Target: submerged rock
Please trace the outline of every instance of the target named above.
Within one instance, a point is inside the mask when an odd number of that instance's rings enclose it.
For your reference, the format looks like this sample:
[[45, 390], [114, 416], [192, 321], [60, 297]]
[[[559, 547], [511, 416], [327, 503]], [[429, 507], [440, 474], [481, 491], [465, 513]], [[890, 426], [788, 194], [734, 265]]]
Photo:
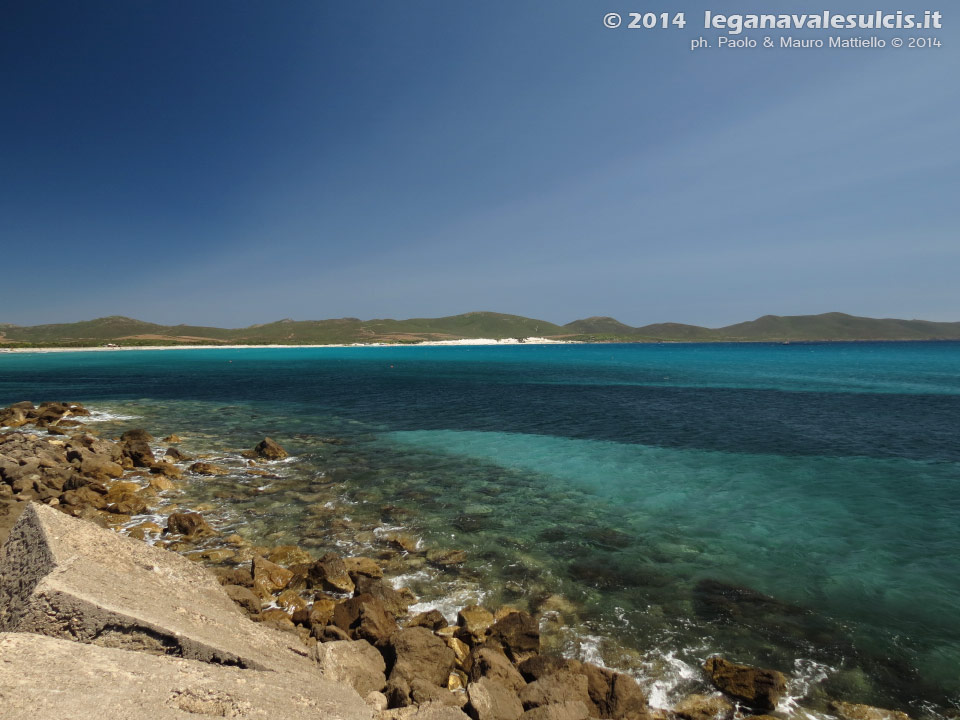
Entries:
[[838, 716], [844, 720], [910, 720], [909, 716], [903, 712], [873, 707], [866, 705], [834, 701], [829, 706], [831, 711], [835, 712]]
[[179, 534], [189, 538], [215, 535], [216, 531], [210, 526], [200, 513], [193, 512], [177, 513], [173, 513], [168, 517], [167, 528], [167, 532], [172, 533]]
[[230, 469], [222, 466], [202, 461], [194, 463], [188, 468], [190, 472], [202, 475], [211, 476], [220, 476], [230, 474]]
[[727, 699], [719, 695], [705, 695], [695, 694], [685, 698], [673, 708], [673, 713], [682, 720], [729, 720], [733, 717], [735, 708]]

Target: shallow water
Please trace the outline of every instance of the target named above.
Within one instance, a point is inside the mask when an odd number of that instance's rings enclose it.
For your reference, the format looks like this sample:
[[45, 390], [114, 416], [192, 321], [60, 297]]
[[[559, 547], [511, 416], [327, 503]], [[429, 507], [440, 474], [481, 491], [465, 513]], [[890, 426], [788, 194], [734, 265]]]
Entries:
[[929, 702], [943, 710], [960, 699], [960, 414], [960, 343], [855, 343], [811, 345], [637, 345], [206, 350], [0, 355], [0, 402], [51, 399], [79, 401], [135, 420], [106, 421], [109, 429], [140, 425], [157, 434], [177, 432], [192, 453], [250, 447], [265, 434], [276, 438], [297, 457], [274, 467], [277, 481], [237, 476], [196, 481], [187, 490], [187, 502], [215, 502], [218, 522], [258, 542], [297, 542], [312, 550], [361, 550], [390, 528], [404, 528], [422, 537], [425, 546], [468, 550], [468, 561], [460, 571], [413, 567], [398, 580], [419, 592], [424, 608], [440, 603], [448, 612], [467, 602], [508, 603], [546, 612], [549, 642], [558, 648], [640, 674], [661, 703], [699, 683], [691, 667], [713, 651], [779, 668], [793, 677], [791, 693], [815, 708], [823, 694], [923, 713]]

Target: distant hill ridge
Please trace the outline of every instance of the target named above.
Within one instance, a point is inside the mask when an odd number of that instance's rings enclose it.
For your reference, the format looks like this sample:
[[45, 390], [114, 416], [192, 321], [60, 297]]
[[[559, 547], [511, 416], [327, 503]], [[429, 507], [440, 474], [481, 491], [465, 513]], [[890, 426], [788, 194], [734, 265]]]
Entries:
[[184, 325], [166, 326], [120, 316], [113, 316], [74, 323], [22, 326], [0, 324], [0, 346], [88, 346], [109, 343], [125, 345], [214, 344], [283, 344], [404, 343], [481, 338], [499, 339], [537, 337], [584, 341], [624, 341], [628, 342], [683, 341], [705, 342], [718, 341], [960, 340], [960, 322], [865, 318], [835, 312], [816, 315], [782, 316], [766, 315], [754, 320], [714, 329], [675, 323], [660, 323], [633, 328], [610, 317], [592, 317], [574, 321], [562, 326], [542, 320], [491, 312], [472, 312], [459, 315], [437, 318], [414, 318], [405, 320], [344, 318], [310, 321], [283, 320], [236, 329]]

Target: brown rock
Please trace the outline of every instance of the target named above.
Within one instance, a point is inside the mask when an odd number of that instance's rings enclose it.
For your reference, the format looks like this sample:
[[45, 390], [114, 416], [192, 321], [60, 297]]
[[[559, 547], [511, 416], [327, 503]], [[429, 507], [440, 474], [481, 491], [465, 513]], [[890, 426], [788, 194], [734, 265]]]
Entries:
[[303, 563], [312, 563], [313, 559], [306, 551], [295, 545], [283, 545], [274, 547], [266, 554], [266, 558], [275, 563], [289, 568], [292, 565]]
[[504, 654], [496, 650], [481, 648], [474, 650], [471, 654], [469, 677], [471, 681], [475, 682], [485, 677], [495, 680], [511, 690], [517, 694], [527, 684], [523, 677]]
[[552, 704], [577, 701], [582, 702], [589, 708], [592, 704], [589, 693], [587, 676], [566, 671], [562, 671], [558, 673], [546, 676], [527, 685], [521, 689], [519, 696], [524, 708], [528, 710], [533, 708]]
[[834, 701], [830, 703], [830, 709], [844, 720], [910, 720], [909, 716], [903, 712], [879, 708], [866, 705]]
[[258, 457], [270, 460], [280, 460], [288, 457], [287, 451], [272, 439], [268, 437], [263, 440], [254, 448], [254, 452]]
[[[648, 705], [647, 698], [638, 684], [632, 677], [621, 673], [617, 673], [591, 664], [583, 663], [581, 671], [588, 681], [588, 690], [590, 698], [600, 717], [618, 720], [646, 720], [648, 713]], [[588, 704], [588, 709], [593, 716], [592, 709]]]
[[107, 502], [104, 496], [89, 487], [84, 486], [74, 490], [69, 490], [60, 496], [61, 504], [71, 506], [90, 506], [97, 509], [101, 509], [107, 506]]
[[469, 637], [474, 642], [479, 642], [483, 640], [488, 630], [494, 622], [494, 618], [492, 612], [481, 606], [474, 605], [463, 608], [459, 611], [457, 621], [458, 627], [462, 629]]
[[251, 570], [253, 578], [253, 588], [256, 593], [265, 599], [271, 597], [274, 592], [280, 591], [286, 588], [293, 576], [292, 572], [259, 556], [255, 556], [251, 563]]
[[150, 467], [155, 463], [155, 458], [149, 445], [153, 438], [150, 434], [141, 429], [126, 431], [121, 437], [121, 444], [123, 455], [129, 459], [135, 467]]
[[182, 442], [181, 438], [177, 434], [172, 434], [163, 438], [163, 442], [168, 443], [173, 443], [173, 444]]
[[529, 657], [540, 652], [540, 632], [538, 623], [530, 614], [521, 611], [510, 614], [493, 624], [490, 629], [488, 643], [501, 647], [510, 659], [518, 664]]
[[161, 461], [156, 463], [150, 468], [150, 472], [154, 474], [160, 475], [179, 480], [183, 477], [183, 471], [176, 466], [168, 462]]
[[345, 593], [354, 593], [355, 585], [349, 574], [344, 561], [334, 553], [327, 553], [313, 564], [309, 571], [309, 579], [314, 585], [330, 591]]
[[386, 610], [396, 616], [405, 615], [409, 606], [416, 599], [407, 594], [406, 589], [395, 590], [390, 583], [380, 579], [357, 575], [356, 592], [360, 594], [370, 594], [377, 598], [384, 606]]
[[491, 678], [483, 677], [477, 681], [470, 683], [467, 688], [469, 703], [466, 709], [471, 718], [475, 720], [518, 720], [523, 713], [524, 709], [514, 690]]
[[175, 461], [181, 462], [190, 460], [191, 458], [177, 448], [170, 447], [166, 449], [164, 455], [169, 458]]
[[79, 471], [85, 476], [98, 480], [105, 480], [122, 477], [123, 473], [123, 468], [118, 464], [104, 457], [88, 452], [83, 457], [80, 464]]
[[407, 534], [401, 533], [391, 533], [384, 536], [384, 539], [388, 544], [396, 549], [412, 554], [417, 552], [418, 544], [417, 539]]
[[386, 685], [385, 662], [379, 651], [367, 642], [361, 641], [335, 641], [322, 644], [318, 649], [318, 660], [323, 676], [328, 679], [340, 682], [347, 682], [362, 696], [383, 690]]
[[170, 478], [165, 475], [159, 475], [153, 476], [149, 479], [149, 487], [158, 492], [164, 492], [174, 490], [177, 486]]
[[440, 611], [436, 609], [431, 610], [420, 613], [409, 620], [407, 626], [410, 627], [422, 626], [434, 631], [441, 629], [439, 628], [447, 627], [448, 623], [446, 619]]
[[426, 558], [429, 563], [435, 566], [443, 568], [461, 564], [465, 562], [467, 558], [466, 552], [461, 550], [441, 550], [436, 550], [427, 551]]
[[362, 594], [338, 604], [334, 609], [333, 618], [333, 624], [350, 634], [352, 638], [358, 640], [363, 639], [379, 647], [386, 646], [395, 632], [397, 627], [394, 616], [385, 610], [381, 602], [371, 595]]
[[331, 623], [336, 605], [336, 601], [328, 596], [322, 595], [317, 595], [314, 600], [309, 610], [309, 622], [311, 626], [316, 625], [322, 627]]
[[308, 605], [299, 593], [292, 589], [288, 589], [281, 592], [276, 599], [278, 606], [290, 613], [294, 613], [298, 611], [306, 611]]
[[278, 609], [270, 609], [262, 611], [255, 619], [264, 624], [275, 629], [285, 631], [294, 631], [296, 627], [290, 617], [285, 611]]
[[343, 560], [345, 566], [348, 573], [355, 583], [358, 576], [363, 576], [371, 578], [383, 578], [383, 570], [375, 560], [365, 557], [348, 557]]
[[588, 708], [583, 702], [577, 701], [567, 701], [569, 702], [556, 703], [535, 708], [525, 711], [520, 720], [585, 720], [588, 716]]
[[775, 710], [778, 702], [786, 687], [786, 680], [783, 674], [775, 670], [763, 669], [733, 663], [718, 656], [713, 656], [704, 662], [704, 668], [711, 680], [718, 689], [752, 707], [762, 710]]
[[190, 472], [202, 475], [211, 476], [218, 476], [227, 475], [231, 472], [228, 468], [211, 463], [201, 461], [194, 463], [188, 468]]
[[166, 530], [169, 533], [179, 534], [189, 538], [211, 536], [217, 533], [207, 522], [200, 513], [192, 512], [178, 512], [171, 514], [168, 518]]
[[390, 678], [401, 678], [411, 681], [416, 678], [421, 678], [437, 686], [444, 686], [454, 666], [454, 652], [439, 638], [424, 627], [414, 627], [401, 630], [393, 634], [389, 641], [388, 658], [394, 660]]
[[582, 671], [583, 665], [578, 661], [551, 655], [535, 655], [519, 663], [518, 670], [527, 682], [532, 682], [546, 676], [565, 670], [577, 673]]
[[734, 713], [734, 707], [727, 699], [720, 695], [709, 695], [694, 694], [685, 698], [673, 708], [673, 713], [682, 720], [732, 720]]

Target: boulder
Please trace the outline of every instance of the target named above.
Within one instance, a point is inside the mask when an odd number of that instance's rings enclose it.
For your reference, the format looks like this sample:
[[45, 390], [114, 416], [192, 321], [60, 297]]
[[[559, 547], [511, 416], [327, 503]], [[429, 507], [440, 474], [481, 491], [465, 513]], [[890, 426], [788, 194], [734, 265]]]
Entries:
[[180, 450], [177, 448], [171, 447], [166, 449], [164, 456], [174, 461], [181, 462], [190, 460], [191, 458]]
[[123, 475], [123, 469], [120, 464], [114, 462], [107, 457], [95, 454], [89, 451], [85, 451], [79, 464], [79, 470], [82, 475], [98, 480], [106, 480], [118, 478]]
[[188, 558], [67, 516], [47, 506], [31, 504], [24, 510], [0, 552], [0, 632], [31, 632], [83, 642], [159, 652], [185, 658], [255, 669], [295, 669], [313, 665], [297, 637], [291, 641], [249, 621], [212, 575]]
[[588, 717], [588, 708], [583, 702], [575, 701], [568, 701], [566, 702], [558, 703], [542, 706], [528, 710], [521, 716], [521, 720], [586, 720]]
[[355, 582], [359, 576], [363, 576], [371, 578], [383, 578], [383, 571], [379, 564], [373, 559], [365, 557], [347, 557], [343, 561], [349, 575]]
[[359, 575], [356, 579], [356, 592], [362, 594], [369, 594], [375, 597], [383, 604], [387, 611], [397, 617], [406, 614], [408, 607], [415, 599], [411, 597], [406, 589], [396, 590], [385, 580]]
[[151, 467], [156, 461], [149, 444], [153, 439], [152, 435], [141, 429], [134, 429], [126, 432], [120, 437], [122, 452], [125, 457], [129, 458], [135, 467]]
[[172, 533], [179, 534], [189, 538], [197, 538], [215, 535], [216, 531], [210, 526], [200, 513], [194, 512], [177, 512], [170, 515], [167, 522], [166, 531]]
[[396, 621], [392, 614], [386, 611], [381, 602], [371, 595], [362, 594], [338, 604], [334, 609], [332, 621], [338, 627], [356, 640], [365, 640], [379, 647], [386, 646], [397, 629]]
[[780, 698], [786, 690], [786, 677], [778, 671], [737, 664], [718, 656], [712, 656], [705, 661], [704, 668], [713, 683], [719, 690], [756, 709], [767, 711], [775, 710]]
[[482, 641], [486, 635], [487, 631], [494, 622], [494, 614], [482, 606], [476, 605], [461, 608], [458, 614], [457, 623], [462, 632], [470, 642], [476, 643]]
[[327, 553], [317, 560], [309, 570], [308, 577], [313, 585], [331, 591], [345, 593], [354, 593], [355, 585], [349, 574], [344, 561], [334, 553]]
[[519, 692], [526, 684], [524, 678], [504, 654], [496, 650], [481, 648], [473, 651], [471, 655], [469, 678], [472, 682], [476, 682], [485, 677], [495, 680], [515, 693]]
[[495, 623], [490, 627], [488, 643], [502, 648], [511, 660], [518, 664], [530, 657], [539, 653], [540, 649], [540, 632], [538, 623], [530, 614], [521, 611], [511, 613]]
[[673, 708], [674, 715], [682, 720], [732, 720], [735, 709], [732, 703], [720, 695], [707, 695], [695, 694], [686, 697]]
[[254, 454], [258, 457], [270, 460], [280, 460], [288, 457], [287, 451], [272, 439], [266, 436], [254, 449]]
[[582, 671], [582, 662], [553, 655], [534, 655], [519, 663], [518, 670], [527, 682], [532, 682], [546, 676], [565, 670], [577, 673]]
[[387, 710], [378, 714], [378, 720], [469, 720], [468, 716], [456, 707], [435, 702], [415, 706], [410, 706]]
[[475, 720], [518, 720], [523, 713], [524, 709], [515, 691], [495, 679], [484, 677], [477, 681], [470, 683], [467, 690], [469, 701], [466, 712]]
[[447, 626], [448, 622], [442, 613], [436, 609], [432, 609], [418, 614], [411, 618], [408, 623], [408, 627], [422, 626], [434, 631]]
[[251, 563], [251, 571], [253, 579], [253, 590], [266, 599], [271, 597], [274, 592], [280, 591], [286, 588], [293, 576], [292, 572], [260, 556], [255, 556]]
[[379, 651], [363, 639], [358, 641], [337, 641], [320, 644], [318, 660], [324, 677], [331, 680], [348, 683], [363, 697], [372, 692], [379, 692], [386, 686], [385, 663]]
[[844, 720], [910, 720], [909, 716], [903, 712], [873, 707], [866, 705], [835, 701], [832, 701], [829, 705], [830, 710]]
[[69, 718], [73, 720], [102, 720], [106, 718], [149, 718], [153, 720], [183, 720], [187, 718], [222, 717], [249, 720], [314, 720], [319, 717], [341, 720], [371, 720], [371, 710], [351, 687], [320, 677], [314, 665], [290, 673], [260, 672], [184, 659], [83, 644], [32, 634], [9, 633], [0, 636], [0, 685], [3, 689], [3, 717], [7, 720], [35, 720], [39, 718]]
[[552, 704], [577, 701], [582, 702], [589, 708], [592, 704], [588, 687], [588, 680], [585, 675], [566, 671], [561, 672], [543, 677], [523, 687], [519, 693], [519, 697], [525, 710]]
[[[632, 677], [590, 664], [584, 663], [581, 668], [582, 673], [587, 679], [590, 699], [600, 718], [612, 718], [616, 720], [641, 720], [648, 717], [648, 700], [639, 685]], [[588, 708], [593, 716], [592, 709], [588, 704]]]
[[454, 666], [455, 653], [439, 638], [427, 629], [422, 627], [401, 629], [390, 637], [387, 658], [392, 661], [391, 679], [397, 677], [407, 679], [422, 678], [437, 686], [445, 686], [450, 673]]

